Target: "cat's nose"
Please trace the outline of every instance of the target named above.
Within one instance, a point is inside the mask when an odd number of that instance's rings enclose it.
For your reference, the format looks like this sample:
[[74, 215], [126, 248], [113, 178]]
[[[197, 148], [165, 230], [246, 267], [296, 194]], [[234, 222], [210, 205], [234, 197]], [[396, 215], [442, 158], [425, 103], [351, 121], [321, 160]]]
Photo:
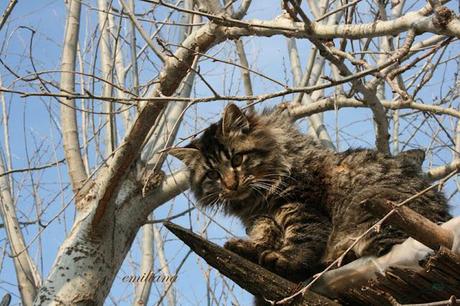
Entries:
[[238, 181], [234, 174], [235, 173], [228, 173], [223, 176], [223, 180], [222, 181], [225, 187], [229, 190], [237, 190], [238, 188]]

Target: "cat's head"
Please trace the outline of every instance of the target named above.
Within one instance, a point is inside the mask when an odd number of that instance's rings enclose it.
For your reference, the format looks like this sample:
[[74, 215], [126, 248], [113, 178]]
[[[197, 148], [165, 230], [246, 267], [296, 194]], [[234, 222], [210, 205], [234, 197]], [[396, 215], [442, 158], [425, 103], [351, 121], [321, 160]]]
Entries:
[[224, 206], [245, 202], [255, 197], [266, 197], [270, 194], [279, 192], [280, 183], [288, 171], [277, 137], [277, 129], [268, 123], [265, 117], [252, 114], [246, 114], [234, 104], [229, 104], [225, 109], [222, 119], [218, 122], [213, 124], [205, 130], [202, 136], [183, 148], [171, 148], [169, 153], [182, 161], [189, 168], [191, 176], [191, 188], [200, 204], [204, 206], [212, 206], [216, 207], [223, 206], [225, 210], [232, 211], [231, 207]]

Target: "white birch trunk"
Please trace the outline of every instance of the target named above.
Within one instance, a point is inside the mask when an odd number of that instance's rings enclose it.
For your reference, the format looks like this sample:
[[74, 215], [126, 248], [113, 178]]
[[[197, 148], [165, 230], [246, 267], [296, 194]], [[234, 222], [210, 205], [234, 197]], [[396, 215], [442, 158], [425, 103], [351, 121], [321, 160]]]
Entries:
[[[23, 305], [27, 306], [32, 305], [34, 299], [41, 284], [41, 280], [35, 265], [30, 257], [26, 243], [22, 234], [16, 214], [16, 210], [10, 190], [9, 180], [7, 174], [0, 177], [0, 210], [5, 226], [6, 232], [10, 246], [12, 259], [14, 263], [18, 285]], [[1, 153], [0, 156], [0, 173], [4, 173], [6, 171]]]
[[[86, 198], [85, 211], [78, 215], [70, 234], [61, 246], [49, 276], [37, 295], [34, 305], [102, 305], [112, 285], [114, 279], [130, 247], [139, 228], [151, 211], [178, 194], [188, 188], [188, 179], [186, 173], [178, 173], [173, 177], [168, 177], [157, 190], [143, 198], [138, 194], [133, 195], [133, 191], [139, 186], [132, 180], [127, 180], [119, 192], [127, 197], [116, 202], [119, 209], [114, 221], [106, 224], [103, 231], [94, 232], [93, 222], [95, 207], [99, 204], [94, 199], [92, 191]], [[135, 212], [131, 209], [134, 205], [138, 208]]]
[[[187, 174], [182, 172], [163, 181], [159, 187], [142, 197], [140, 191], [142, 187], [137, 179], [134, 163], [150, 130], [161, 112], [166, 106], [167, 102], [147, 103], [140, 112], [124, 140], [114, 154], [107, 168], [102, 169], [98, 172], [92, 187], [85, 189], [84, 195], [80, 195], [76, 204], [80, 209], [70, 234], [61, 246], [50, 274], [37, 295], [34, 305], [58, 305], [62, 304], [81, 305], [101, 305], [108, 293], [115, 277], [140, 227], [153, 209], [188, 188]], [[193, 51], [197, 47], [202, 53], [226, 38], [216, 25], [211, 23], [203, 26], [188, 36], [183, 42], [184, 48], [178, 48], [174, 56], [168, 60], [160, 74], [159, 81], [153, 94], [156, 98], [161, 94], [170, 95], [176, 91], [191, 66], [197, 61]]]

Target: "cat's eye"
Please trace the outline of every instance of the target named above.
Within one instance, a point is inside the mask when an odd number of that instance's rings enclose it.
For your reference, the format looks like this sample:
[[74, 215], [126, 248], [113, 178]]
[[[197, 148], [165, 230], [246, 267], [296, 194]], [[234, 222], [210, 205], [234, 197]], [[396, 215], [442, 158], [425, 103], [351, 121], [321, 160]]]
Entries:
[[216, 180], [220, 178], [220, 174], [215, 170], [211, 170], [206, 173], [207, 177], [211, 179]]
[[236, 154], [232, 157], [231, 161], [232, 167], [237, 167], [241, 165], [243, 160], [243, 154]]

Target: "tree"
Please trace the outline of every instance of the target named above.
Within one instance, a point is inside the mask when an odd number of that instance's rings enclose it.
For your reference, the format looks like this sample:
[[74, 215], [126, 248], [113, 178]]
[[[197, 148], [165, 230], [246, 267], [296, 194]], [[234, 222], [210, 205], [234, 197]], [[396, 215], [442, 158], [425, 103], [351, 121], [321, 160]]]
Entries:
[[[36, 48], [43, 48], [47, 36], [40, 25], [27, 25], [15, 16], [15, 1], [11, 0], [2, 17], [1, 93], [3, 110], [3, 158], [0, 166], [1, 208], [5, 232], [14, 265], [22, 303], [26, 305], [56, 304], [99, 305], [107, 298], [114, 281], [142, 226], [142, 256], [139, 274], [152, 270], [154, 258], [160, 260], [164, 274], [171, 274], [164, 248], [164, 239], [151, 214], [168, 201], [187, 189], [187, 173], [183, 170], [169, 172], [165, 149], [175, 144], [178, 133], [188, 139], [187, 128], [194, 125], [193, 135], [208, 124], [208, 119], [196, 126], [202, 115], [210, 118], [217, 101], [247, 102], [249, 109], [270, 103], [283, 107], [295, 119], [307, 118], [308, 133], [320, 139], [325, 146], [340, 150], [369, 142], [381, 152], [396, 154], [406, 148], [422, 146], [428, 154], [427, 175], [436, 181], [459, 167], [460, 137], [457, 82], [458, 62], [455, 46], [460, 35], [460, 23], [449, 0], [414, 4], [407, 1], [313, 1], [283, 0], [280, 7], [258, 1], [194, 1], [130, 0], [86, 2], [71, 0], [66, 2], [64, 39], [58, 50], [62, 52], [59, 68], [55, 69]], [[12, 104], [21, 98], [43, 102], [54, 130], [62, 134], [62, 149], [57, 149], [61, 138], [54, 140], [53, 155], [65, 157], [36, 166], [45, 154], [38, 137], [25, 141], [25, 150], [10, 145], [11, 117], [21, 110]], [[38, 252], [44, 252], [48, 241], [41, 241], [42, 231], [72, 208], [65, 204], [53, 219], [43, 206], [44, 198], [53, 203], [62, 191], [71, 196], [67, 202], [75, 208], [75, 218], [42, 285], [43, 263], [38, 269], [30, 245], [36, 243]], [[64, 185], [45, 196], [46, 186], [39, 184], [43, 174], [65, 163], [72, 191], [65, 191]], [[8, 41], [19, 35], [27, 40], [24, 57], [16, 59]], [[135, 303], [148, 301], [151, 288], [148, 283], [136, 285]], [[23, 202], [32, 199], [35, 221], [21, 221]], [[175, 304], [177, 299], [171, 282], [166, 284], [159, 300], [166, 294], [169, 305]], [[286, 39], [288, 60], [281, 51], [275, 60], [273, 45]], [[208, 283], [209, 303], [217, 303], [208, 271], [203, 272]], [[14, 154], [24, 156], [27, 164], [24, 168], [12, 167]], [[245, 48], [267, 42], [273, 47], [256, 49], [247, 56]], [[26, 240], [24, 233], [29, 226], [36, 223], [35, 235]], [[458, 185], [453, 182], [446, 187], [453, 197], [458, 191]], [[41, 120], [36, 119], [23, 124], [30, 129]], [[375, 133], [361, 134], [360, 129], [369, 130], [373, 125]], [[21, 176], [32, 186], [26, 190], [21, 182]], [[35, 151], [31, 157], [26, 149], [33, 143]], [[241, 82], [235, 80], [235, 70], [241, 71]], [[192, 215], [189, 207], [177, 216]]]

